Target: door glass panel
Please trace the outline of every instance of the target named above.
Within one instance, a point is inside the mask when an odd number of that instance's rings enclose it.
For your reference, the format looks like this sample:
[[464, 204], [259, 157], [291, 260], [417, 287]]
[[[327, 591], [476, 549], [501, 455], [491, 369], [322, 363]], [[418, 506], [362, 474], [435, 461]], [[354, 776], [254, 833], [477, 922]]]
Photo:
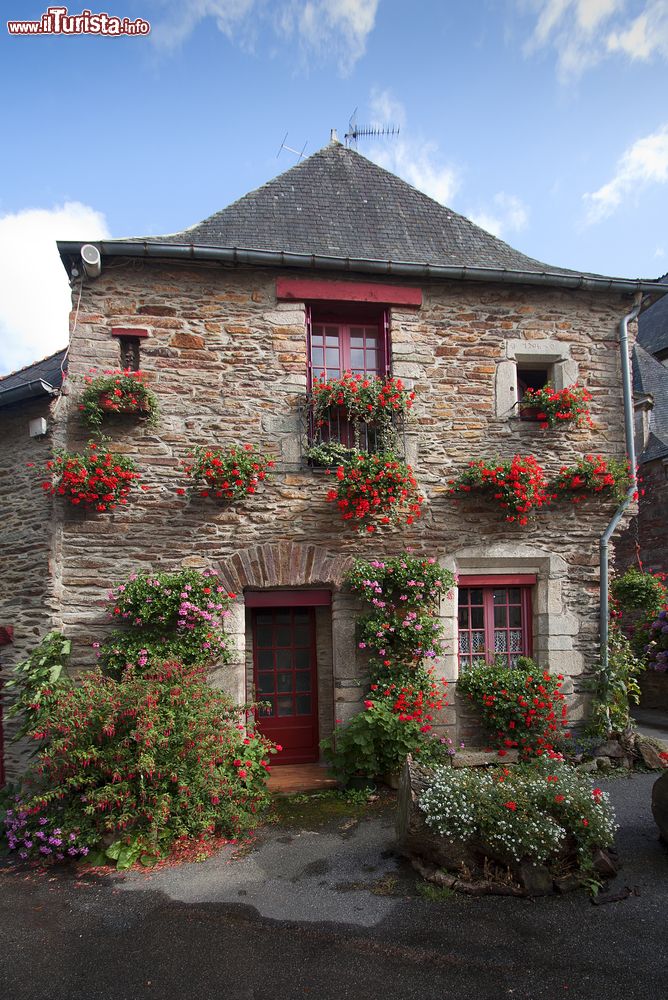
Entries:
[[300, 625], [295, 627], [294, 632], [294, 645], [298, 647], [310, 647], [311, 643], [311, 630], [309, 626], [304, 626]]
[[292, 668], [292, 651], [289, 649], [280, 649], [276, 651], [276, 668], [280, 670], [287, 670]]
[[469, 622], [469, 611], [467, 607], [459, 607], [459, 628], [468, 628]]
[[478, 588], [469, 588], [470, 602], [471, 605], [483, 605], [483, 593], [482, 589]]
[[272, 623], [273, 619], [272, 613], [270, 612], [257, 612], [256, 619], [257, 624], [261, 624], [264, 625]]
[[523, 648], [522, 637], [522, 631], [510, 631], [510, 647], [512, 652], [521, 652]]
[[279, 717], [289, 716], [293, 714], [293, 700], [292, 695], [283, 695], [278, 697], [277, 702], [277, 713]]
[[522, 623], [522, 613], [520, 607], [509, 607], [509, 625], [514, 628], [520, 628]]
[[273, 630], [271, 626], [263, 625], [258, 625], [256, 632], [257, 643], [258, 647], [269, 647], [272, 645], [273, 635]]
[[287, 610], [285, 611], [279, 611], [275, 612], [275, 619], [274, 619], [277, 624], [290, 624], [291, 620], [291, 612]]
[[270, 717], [275, 715], [275, 698], [265, 698], [260, 699], [267, 704], [261, 708], [259, 713], [261, 717]]
[[257, 664], [259, 670], [266, 670], [274, 668], [274, 654], [271, 649], [257, 650]]
[[469, 653], [469, 640], [470, 638], [468, 632], [461, 632], [459, 635], [459, 651], [463, 653]]
[[290, 646], [292, 645], [292, 629], [288, 626], [278, 626], [275, 630], [275, 645], [283, 647]]
[[310, 612], [306, 611], [295, 611], [294, 617], [294, 621], [296, 625], [303, 624], [309, 624], [311, 620]]
[[359, 335], [361, 336], [351, 334], [350, 340], [350, 344], [352, 349], [358, 349], [364, 347], [364, 335]]
[[507, 591], [504, 587], [503, 589], [498, 589], [493, 591], [493, 602], [495, 605], [506, 604], [507, 602]]
[[494, 636], [494, 648], [495, 652], [499, 653], [508, 651], [508, 639], [506, 631], [495, 631]]
[[484, 652], [485, 648], [485, 636], [484, 632], [471, 632], [472, 651], [476, 653]]
[[295, 674], [296, 684], [296, 690], [299, 692], [310, 691], [311, 687], [311, 681], [310, 672], [298, 672]]
[[365, 354], [363, 349], [359, 349], [351, 348], [350, 356], [351, 362], [351, 368], [355, 369], [364, 370]]
[[277, 688], [278, 692], [292, 692], [292, 671], [288, 672], [279, 672], [277, 675]]
[[521, 593], [520, 588], [509, 588], [508, 593], [508, 602], [512, 604], [520, 604], [521, 600]]
[[296, 699], [297, 705], [297, 715], [311, 715], [311, 695], [298, 695]]
[[258, 676], [258, 680], [257, 691], [259, 696], [267, 694], [273, 694], [274, 690], [274, 677], [273, 673], [260, 673]]
[[297, 649], [294, 653], [294, 662], [295, 668], [299, 670], [310, 669], [311, 663], [311, 650], [310, 649]]

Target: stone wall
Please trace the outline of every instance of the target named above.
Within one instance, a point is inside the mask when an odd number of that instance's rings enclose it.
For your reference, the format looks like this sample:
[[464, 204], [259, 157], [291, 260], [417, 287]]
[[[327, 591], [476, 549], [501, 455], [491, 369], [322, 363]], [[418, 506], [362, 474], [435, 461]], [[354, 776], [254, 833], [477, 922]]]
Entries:
[[[6, 680], [13, 664], [23, 659], [59, 619], [57, 603], [54, 599], [52, 580], [53, 562], [51, 520], [51, 504], [41, 487], [44, 466], [52, 454], [52, 439], [50, 435], [33, 438], [29, 436], [28, 424], [33, 418], [49, 416], [49, 401], [44, 397], [0, 409], [0, 510], [2, 522], [0, 537], [0, 626], [13, 628], [13, 643], [0, 647], [0, 680]], [[9, 774], [16, 773], [25, 754], [25, 748], [11, 742], [13, 727], [5, 724], [5, 765]], [[50, 407], [52, 411], [59, 406], [57, 402]]]
[[[119, 367], [119, 348], [111, 327], [144, 327], [149, 335], [141, 343], [141, 365], [160, 401], [161, 417], [157, 429], [117, 418], [104, 427], [118, 449], [135, 457], [149, 488], [125, 509], [101, 517], [71, 508], [54, 513], [59, 561], [54, 570], [65, 625], [81, 666], [91, 662], [90, 642], [103, 636], [108, 626], [104, 606], [108, 588], [135, 570], [174, 570], [184, 565], [226, 567], [239, 578], [260, 551], [280, 561], [281, 546], [293, 547], [284, 570], [261, 565], [266, 587], [325, 585], [332, 588], [332, 656], [337, 718], [347, 717], [359, 703], [363, 662], [357, 662], [353, 631], [354, 601], [339, 592], [345, 558], [396, 554], [406, 547], [468, 571], [484, 565], [487, 572], [536, 571], [539, 577], [534, 615], [538, 658], [573, 677], [574, 688], [594, 656], [597, 631], [598, 539], [612, 512], [597, 505], [552, 510], [524, 529], [507, 523], [481, 503], [455, 503], [447, 496], [447, 483], [470, 459], [532, 452], [550, 473], [586, 452], [623, 456], [623, 415], [617, 339], [618, 321], [630, 305], [620, 296], [459, 282], [425, 284], [423, 308], [391, 310], [392, 372], [414, 383], [417, 398], [405, 445], [426, 497], [423, 519], [405, 530], [357, 538], [326, 499], [329, 480], [322, 470], [305, 469], [300, 460], [301, 406], [306, 388], [305, 308], [299, 303], [277, 303], [275, 292], [276, 270], [115, 262], [84, 288], [70, 355], [70, 393], [57, 414], [56, 437], [75, 449], [87, 436], [78, 418], [77, 395], [89, 370]], [[531, 356], [555, 356], [589, 385], [595, 428], [560, 434], [517, 419], [507, 405], [518, 341]], [[186, 500], [175, 493], [183, 483], [179, 470], [190, 446], [233, 443], [257, 443], [277, 457], [276, 476], [242, 506], [228, 511], [207, 499]], [[239, 605], [233, 625], [236, 662], [220, 671], [218, 680], [243, 698], [245, 650], [243, 605]], [[451, 645], [456, 637], [454, 600], [442, 610]], [[452, 681], [457, 677], [454, 646], [438, 670]], [[442, 721], [454, 725], [452, 710]]]
[[628, 527], [616, 546], [616, 569], [621, 572], [630, 566], [636, 565], [639, 558], [646, 571], [668, 573], [668, 457], [643, 464], [640, 469], [641, 491], [637, 513], [632, 517]]

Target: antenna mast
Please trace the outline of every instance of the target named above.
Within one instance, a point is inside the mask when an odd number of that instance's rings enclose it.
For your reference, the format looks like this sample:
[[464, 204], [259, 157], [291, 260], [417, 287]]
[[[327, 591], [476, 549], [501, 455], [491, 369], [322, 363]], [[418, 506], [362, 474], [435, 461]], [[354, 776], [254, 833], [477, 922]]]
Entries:
[[348, 148], [352, 147], [357, 148], [357, 143], [359, 138], [390, 136], [399, 135], [400, 130], [400, 126], [380, 126], [376, 125], [368, 126], [359, 126], [356, 121], [357, 107], [349, 120], [348, 132], [344, 136], [345, 144]]
[[292, 153], [298, 157], [298, 163], [304, 157], [304, 153], [308, 142], [305, 142], [301, 150], [301, 151], [295, 149], [285, 144], [289, 133], [286, 133], [277, 153], [277, 159], [280, 155], [283, 149]]

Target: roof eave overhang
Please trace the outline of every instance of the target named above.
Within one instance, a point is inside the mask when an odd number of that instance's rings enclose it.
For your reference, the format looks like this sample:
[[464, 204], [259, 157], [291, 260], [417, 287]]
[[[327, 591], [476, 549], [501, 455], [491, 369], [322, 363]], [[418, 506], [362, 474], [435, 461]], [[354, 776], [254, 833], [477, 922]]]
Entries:
[[[424, 263], [297, 253], [252, 249], [157, 243], [146, 241], [115, 241], [94, 242], [103, 257], [127, 257], [189, 262], [211, 262], [224, 264], [281, 267], [383, 275], [387, 276], [449, 280], [460, 280], [546, 286], [593, 291], [649, 294], [660, 297], [668, 292], [668, 285], [651, 280], [616, 278], [606, 276], [479, 267], [465, 267]], [[82, 242], [58, 241], [58, 248], [65, 267], [79, 261]]]
[[42, 396], [52, 396], [57, 395], [58, 391], [55, 387], [41, 379], [33, 380], [5, 389], [0, 388], [0, 408], [25, 400]]

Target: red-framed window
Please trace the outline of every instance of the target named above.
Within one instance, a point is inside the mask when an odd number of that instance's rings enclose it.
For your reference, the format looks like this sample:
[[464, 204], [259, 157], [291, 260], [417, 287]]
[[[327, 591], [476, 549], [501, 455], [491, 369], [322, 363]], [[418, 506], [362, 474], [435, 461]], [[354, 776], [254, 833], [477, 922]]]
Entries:
[[386, 311], [364, 309], [358, 303], [357, 308], [351, 307], [335, 311], [312, 308], [308, 310], [308, 344], [309, 388], [315, 378], [338, 379], [347, 371], [359, 374], [384, 377], [389, 372], [389, 323]]
[[460, 576], [458, 586], [459, 599], [458, 614], [458, 645], [460, 669], [464, 670], [479, 661], [491, 663], [498, 657], [503, 657], [509, 666], [515, 665], [519, 656], [532, 656], [532, 590], [535, 583], [535, 575]]

